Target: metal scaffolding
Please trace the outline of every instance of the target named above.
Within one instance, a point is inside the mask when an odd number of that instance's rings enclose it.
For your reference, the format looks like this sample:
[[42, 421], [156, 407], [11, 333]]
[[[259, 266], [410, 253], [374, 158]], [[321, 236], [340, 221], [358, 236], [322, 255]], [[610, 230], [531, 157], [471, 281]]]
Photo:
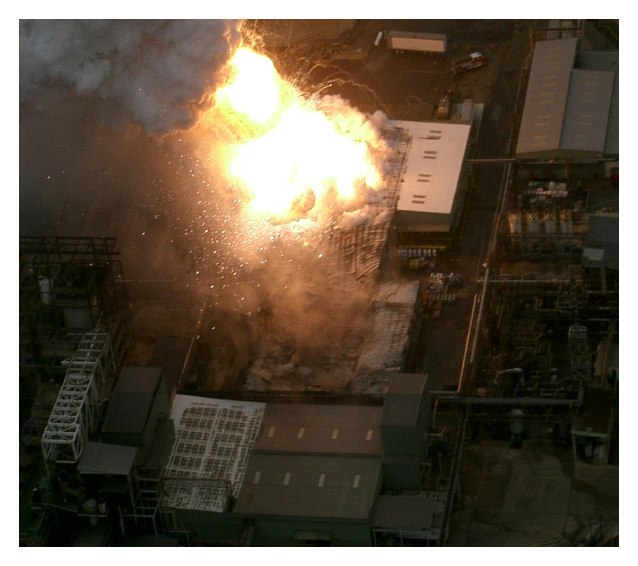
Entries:
[[69, 237], [21, 237], [19, 242], [20, 384], [20, 396], [25, 408], [35, 397], [40, 386], [52, 380], [60, 384], [66, 373], [65, 362], [72, 357], [84, 332], [97, 327], [103, 328], [109, 332], [118, 368], [135, 358], [133, 330], [124, 281], [123, 271], [115, 238]]
[[569, 327], [568, 338], [571, 361], [571, 368], [572, 376], [575, 381], [582, 381], [589, 384], [591, 378], [589, 352], [587, 340], [587, 327], [574, 325]]
[[45, 463], [77, 464], [88, 438], [89, 432], [94, 433], [100, 418], [100, 410], [112, 387], [117, 367], [110, 337], [107, 331], [95, 330], [83, 335], [76, 352], [69, 364], [63, 384], [44, 431], [41, 442]]

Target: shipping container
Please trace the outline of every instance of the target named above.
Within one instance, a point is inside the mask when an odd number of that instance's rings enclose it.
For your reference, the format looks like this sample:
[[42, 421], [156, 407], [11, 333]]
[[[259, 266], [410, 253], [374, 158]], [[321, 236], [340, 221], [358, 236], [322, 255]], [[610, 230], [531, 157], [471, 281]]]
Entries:
[[447, 50], [447, 40], [445, 34], [419, 33], [395, 31], [390, 31], [387, 37], [388, 47], [398, 52], [411, 51], [443, 53]]

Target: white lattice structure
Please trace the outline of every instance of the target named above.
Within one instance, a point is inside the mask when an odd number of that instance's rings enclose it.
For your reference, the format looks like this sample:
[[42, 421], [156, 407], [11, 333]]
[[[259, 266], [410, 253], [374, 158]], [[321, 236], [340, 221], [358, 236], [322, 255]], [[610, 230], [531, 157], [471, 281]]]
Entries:
[[250, 452], [258, 434], [266, 404], [177, 395], [173, 404], [171, 416], [176, 428], [176, 438], [169, 461], [164, 470], [163, 485], [165, 506], [172, 508], [195, 509], [221, 513], [225, 510], [230, 497], [237, 497], [242, 484]]
[[77, 463], [88, 439], [89, 432], [94, 432], [99, 420], [101, 405], [108, 395], [112, 385], [116, 369], [111, 340], [107, 331], [94, 330], [84, 334], [70, 363], [62, 386], [42, 436], [41, 443], [44, 456], [46, 462], [67, 463]]

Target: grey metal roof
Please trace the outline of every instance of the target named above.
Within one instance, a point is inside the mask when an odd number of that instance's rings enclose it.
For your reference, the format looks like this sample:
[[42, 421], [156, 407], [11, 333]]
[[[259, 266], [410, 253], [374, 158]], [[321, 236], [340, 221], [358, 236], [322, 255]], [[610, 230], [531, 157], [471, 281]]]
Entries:
[[371, 522], [372, 527], [384, 529], [425, 530], [431, 528], [437, 500], [431, 497], [408, 495], [382, 495], [377, 498], [372, 515]]
[[577, 47], [577, 38], [541, 41], [535, 44], [533, 57], [517, 145], [516, 154], [535, 153], [559, 148], [571, 74]]
[[159, 339], [155, 347], [154, 353], [149, 365], [155, 367], [164, 367], [164, 374], [168, 391], [171, 392], [176, 389], [190, 344], [190, 339], [185, 337], [172, 337]]
[[92, 442], [88, 442], [85, 446], [77, 466], [78, 472], [88, 474], [122, 475], [128, 476], [132, 469], [138, 449], [133, 447], [102, 443]]
[[577, 53], [575, 67], [580, 69], [615, 72], [613, 91], [611, 97], [604, 153], [608, 155], [617, 155], [619, 152], [619, 53], [616, 51], [581, 51]]
[[417, 423], [422, 395], [426, 389], [427, 375], [419, 374], [397, 374], [392, 377], [385, 400], [381, 424], [383, 426], [399, 426], [406, 427], [413, 426]]
[[608, 71], [572, 70], [564, 122], [560, 145], [565, 149], [598, 152], [602, 154], [605, 148], [605, 144], [615, 73]]
[[420, 395], [425, 391], [428, 377], [427, 374], [412, 374], [398, 373], [393, 376], [388, 389], [388, 394], [409, 394]]
[[619, 77], [618, 73], [615, 73], [609, 113], [607, 131], [605, 143], [605, 154], [612, 155], [619, 154]]
[[380, 457], [354, 456], [322, 456], [251, 453], [245, 478], [234, 509], [234, 514], [324, 519], [365, 520], [369, 518], [377, 490], [381, 468]]
[[381, 455], [380, 424], [383, 407], [294, 404], [267, 404], [264, 414], [260, 434], [253, 447], [253, 451], [307, 453]]
[[163, 368], [155, 367], [124, 367], [112, 394], [103, 428], [103, 432], [118, 433], [142, 433], [150, 410], [155, 392], [159, 383]]
[[614, 214], [599, 214], [591, 215], [589, 219], [589, 227], [584, 248], [582, 265], [586, 267], [605, 267], [613, 269], [619, 269], [619, 217], [617, 213]]

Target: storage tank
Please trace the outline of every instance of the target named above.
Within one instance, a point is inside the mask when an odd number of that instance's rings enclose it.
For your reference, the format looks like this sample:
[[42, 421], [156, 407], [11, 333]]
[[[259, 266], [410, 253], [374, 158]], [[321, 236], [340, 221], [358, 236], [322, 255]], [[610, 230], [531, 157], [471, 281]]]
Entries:
[[573, 234], [573, 228], [572, 209], [562, 209], [560, 212], [560, 225], [562, 234], [569, 235]]
[[556, 213], [554, 209], [548, 209], [543, 211], [542, 221], [546, 234], [552, 234], [556, 233]]
[[510, 230], [510, 234], [518, 234], [522, 233], [522, 215], [520, 210], [515, 209], [508, 211], [508, 218]]
[[51, 281], [48, 277], [42, 276], [38, 276], [38, 283], [40, 291], [40, 295], [42, 304], [46, 305], [50, 305], [52, 302]]
[[539, 215], [537, 210], [530, 210], [526, 212], [527, 230], [530, 233], [538, 233], [540, 230]]

